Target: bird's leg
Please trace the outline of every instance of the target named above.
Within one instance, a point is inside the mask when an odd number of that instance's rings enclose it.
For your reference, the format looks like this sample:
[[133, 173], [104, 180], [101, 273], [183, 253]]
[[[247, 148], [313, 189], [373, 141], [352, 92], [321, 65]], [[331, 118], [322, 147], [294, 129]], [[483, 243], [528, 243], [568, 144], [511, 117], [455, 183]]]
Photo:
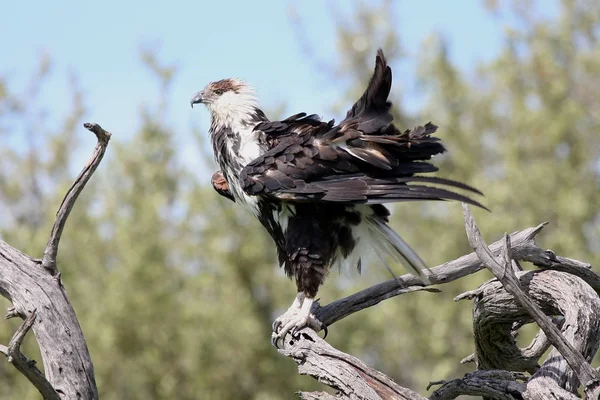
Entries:
[[284, 314], [275, 319], [272, 325], [272, 329], [274, 333], [278, 333], [281, 327], [285, 325], [292, 317], [293, 315], [297, 314], [300, 310], [302, 306], [305, 296], [303, 292], [298, 292], [295, 299], [292, 304]]
[[[276, 320], [273, 325], [272, 343], [276, 347], [278, 347], [277, 342], [285, 337], [285, 335], [289, 332], [294, 336], [299, 330], [307, 326], [318, 332], [322, 327], [322, 323], [310, 312], [315, 299], [307, 296], [300, 292], [299, 292], [294, 302], [287, 312]], [[300, 307], [296, 306], [300, 302]]]

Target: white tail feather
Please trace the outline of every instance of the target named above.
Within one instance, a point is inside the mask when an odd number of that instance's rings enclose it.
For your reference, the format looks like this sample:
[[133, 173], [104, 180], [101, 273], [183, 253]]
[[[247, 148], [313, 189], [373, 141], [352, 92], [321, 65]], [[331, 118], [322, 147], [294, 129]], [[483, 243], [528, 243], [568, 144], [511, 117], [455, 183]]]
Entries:
[[335, 263], [339, 269], [346, 269], [351, 270], [359, 266], [361, 258], [368, 258], [374, 252], [376, 256], [393, 277], [398, 277], [387, 262], [390, 259], [397, 263], [404, 265], [417, 277], [425, 284], [431, 283], [423, 270], [427, 268], [426, 264], [408, 244], [390, 227], [380, 218], [374, 214], [370, 207], [362, 210], [362, 222], [356, 226], [352, 226], [352, 232], [355, 242], [355, 246], [351, 253], [344, 256], [339, 252], [336, 254]]
[[[383, 254], [389, 255], [395, 260], [407, 266], [412, 274], [414, 274], [426, 284], [431, 283], [423, 270], [427, 268], [426, 264], [410, 246], [391, 228], [383, 221], [376, 218], [369, 218], [368, 222], [371, 228], [371, 237], [372, 241], [371, 245], [375, 248], [380, 259], [383, 259]], [[390, 267], [384, 262], [385, 267], [391, 271]]]

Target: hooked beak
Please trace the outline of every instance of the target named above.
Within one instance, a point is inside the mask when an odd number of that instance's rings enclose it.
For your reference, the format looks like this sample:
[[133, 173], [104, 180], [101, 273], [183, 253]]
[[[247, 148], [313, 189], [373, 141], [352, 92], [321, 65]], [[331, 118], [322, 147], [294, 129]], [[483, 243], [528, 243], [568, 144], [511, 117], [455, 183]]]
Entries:
[[203, 103], [204, 98], [202, 92], [198, 92], [191, 98], [190, 103], [190, 104], [193, 109], [194, 104]]

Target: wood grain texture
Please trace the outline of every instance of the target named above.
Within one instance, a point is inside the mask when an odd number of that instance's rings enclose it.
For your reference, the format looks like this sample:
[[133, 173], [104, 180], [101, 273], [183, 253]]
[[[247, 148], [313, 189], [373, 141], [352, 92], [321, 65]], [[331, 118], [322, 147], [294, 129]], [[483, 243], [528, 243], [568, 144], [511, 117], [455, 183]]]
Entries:
[[[7, 318], [16, 317], [24, 318], [25, 322], [17, 332], [9, 345], [0, 347], [0, 351], [8, 356], [9, 361], [32, 382], [45, 399], [98, 399], [98, 391], [96, 385], [93, 366], [84, 336], [73, 308], [69, 300], [56, 265], [56, 258], [61, 235], [69, 214], [76, 200], [102, 159], [111, 135], [97, 124], [84, 124], [85, 127], [96, 135], [98, 142], [92, 156], [67, 193], [60, 207], [42, 260], [36, 259], [0, 240], [0, 294], [13, 303], [7, 314]], [[32, 361], [20, 352], [20, 343], [30, 328], [33, 331], [41, 352], [45, 374], [43, 376]]]
[[[600, 330], [598, 321], [599, 311], [598, 303], [581, 302], [581, 298], [592, 299], [597, 299], [597, 295], [589, 286], [580, 280], [573, 280], [558, 290], [551, 291], [553, 281], [549, 280], [545, 282], [549, 288], [542, 294], [541, 298], [553, 299], [560, 296], [560, 290], [577, 293], [579, 301], [573, 301], [573, 298], [564, 296], [555, 300], [555, 308], [551, 308], [547, 311], [549, 315], [561, 314], [566, 318], [565, 326], [573, 326], [577, 334], [565, 335], [553, 324], [551, 319], [523, 288], [511, 265], [512, 261], [509, 250], [511, 246], [509, 235], [505, 235], [503, 250], [498, 258], [494, 256], [485, 243], [475, 221], [467, 205], [463, 203], [463, 212], [468, 240], [481, 260], [493, 274], [507, 292], [514, 297], [512, 303], [523, 308], [528, 316], [537, 323], [557, 351], [549, 360], [555, 362], [558, 357], [562, 356], [583, 387], [587, 397], [595, 399], [600, 398], [600, 379], [597, 371], [593, 369], [589, 363], [597, 350]], [[577, 387], [572, 378], [567, 380], [565, 390], [574, 392]], [[553, 369], [556, 375], [557, 365], [548, 366], [547, 371]], [[576, 317], [569, 320], [570, 313], [575, 313]], [[544, 398], [552, 399], [550, 391]], [[558, 371], [563, 372], [566, 368], [559, 368]], [[588, 293], [584, 293], [585, 288], [589, 288]], [[556, 273], [553, 277], [558, 280]]]
[[[598, 372], [588, 364], [597, 351], [600, 343], [600, 276], [586, 263], [560, 256], [536, 246], [535, 238], [545, 224], [508, 235], [489, 246], [485, 244], [470, 212], [465, 208], [465, 227], [475, 252], [425, 271], [431, 283], [426, 287], [413, 275], [405, 275], [379, 284], [325, 306], [315, 305], [312, 312], [328, 326], [352, 314], [392, 297], [417, 291], [438, 291], [430, 285], [441, 285], [475, 273], [487, 267], [497, 277], [459, 296], [455, 300], [469, 299], [473, 301], [473, 319], [475, 354], [465, 358], [463, 362], [474, 362], [477, 370], [459, 379], [436, 382], [442, 385], [431, 393], [430, 399], [447, 400], [466, 394], [498, 399], [577, 399], [582, 391], [587, 398], [598, 398], [599, 388]], [[0, 351], [40, 392], [44, 399], [98, 399], [93, 367], [85, 339], [61, 281], [55, 261], [61, 234], [76, 199], [104, 155], [110, 134], [96, 124], [85, 124], [98, 138], [98, 144], [90, 160], [69, 191], [59, 210], [43, 260], [35, 259], [0, 240], [0, 294], [13, 302], [6, 318], [21, 317], [24, 321], [7, 346], [0, 345]], [[312, 376], [335, 390], [335, 394], [324, 392], [300, 393], [302, 399], [397, 399], [424, 400], [423, 396], [396, 383], [390, 378], [359, 360], [332, 347], [311, 330], [302, 330], [297, 337], [287, 336], [280, 353], [297, 361], [300, 374]], [[44, 374], [19, 350], [23, 339], [30, 330], [35, 334], [44, 364]], [[534, 321], [542, 328], [529, 346], [522, 350], [515, 342], [515, 333], [522, 325]], [[515, 261], [529, 261], [541, 269], [524, 271]], [[554, 348], [545, 359], [540, 359], [551, 344]]]
[[[343, 399], [354, 399], [358, 400], [377, 399], [425, 400], [425, 398], [409, 389], [404, 388], [398, 385], [391, 379], [380, 372], [373, 369], [358, 359], [334, 348], [322, 339], [313, 330], [305, 329], [299, 335], [296, 340], [287, 335], [285, 346], [279, 350], [280, 353], [293, 359], [299, 364], [299, 374], [312, 376], [338, 391], [338, 395], [330, 398]], [[302, 393], [304, 399], [319, 398], [319, 393]]]
[[[493, 264], [496, 278], [486, 282], [478, 288], [459, 295], [455, 300], [473, 299], [473, 326], [476, 352], [459, 362], [474, 362], [477, 370], [459, 379], [435, 382], [430, 385], [441, 385], [428, 397], [433, 400], [453, 399], [461, 395], [481, 396], [486, 399], [516, 400], [521, 399], [577, 399], [581, 390], [589, 399], [598, 397], [597, 372], [588, 365], [600, 345], [600, 278], [587, 263], [556, 255], [553, 251], [540, 249], [535, 242], [535, 237], [546, 223], [508, 235], [489, 246], [485, 245], [473, 219], [466, 214], [466, 228], [475, 252], [430, 269], [427, 273], [432, 285], [447, 283], [479, 271]], [[409, 389], [401, 387], [380, 372], [372, 369], [353, 357], [331, 347], [312, 331], [305, 330], [295, 338], [287, 337], [281, 353], [294, 359], [299, 365], [299, 373], [312, 376], [338, 391], [335, 395], [323, 392], [299, 393], [302, 399], [422, 399], [421, 395]], [[434, 288], [426, 287], [413, 276], [408, 274], [371, 287], [325, 306], [315, 305], [312, 312], [329, 327], [339, 320], [394, 296]], [[527, 348], [518, 348], [515, 338], [518, 330], [524, 324], [537, 322], [542, 328]], [[531, 262], [542, 269], [525, 272], [515, 260]], [[540, 359], [551, 345], [555, 346], [545, 359]]]

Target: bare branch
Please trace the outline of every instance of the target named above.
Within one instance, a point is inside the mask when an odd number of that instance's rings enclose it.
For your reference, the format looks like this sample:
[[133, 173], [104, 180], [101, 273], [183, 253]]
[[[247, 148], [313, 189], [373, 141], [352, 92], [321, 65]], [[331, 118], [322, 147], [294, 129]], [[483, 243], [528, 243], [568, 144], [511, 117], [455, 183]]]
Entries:
[[[279, 350], [280, 353], [294, 359], [299, 365], [298, 369], [300, 374], [311, 376], [339, 391], [336, 397], [326, 397], [324, 398], [379, 400], [384, 399], [413, 400], [426, 400], [417, 393], [398, 385], [392, 380], [380, 372], [371, 368], [358, 359], [335, 349], [317, 335], [317, 333], [309, 329], [304, 329], [296, 338], [286, 337], [285, 346]], [[320, 393], [302, 393], [303, 398], [308, 399], [320, 398]]]
[[[551, 344], [543, 330], [539, 330], [529, 346], [528, 346], [522, 350], [522, 356], [527, 359], [539, 360], [542, 355], [550, 348]], [[565, 320], [565, 319], [561, 317], [552, 318], [552, 322], [561, 330]]]
[[[344, 318], [356, 312], [373, 306], [384, 300], [403, 294], [418, 291], [435, 292], [435, 289], [427, 289], [419, 279], [409, 273], [375, 285], [322, 307], [317, 301], [313, 307], [313, 314], [327, 327]], [[590, 264], [567, 258], [558, 256], [550, 250], [543, 250], [535, 244], [535, 237], [547, 223], [542, 223], [535, 227], [515, 232], [510, 235], [511, 246], [509, 252], [512, 259], [527, 261], [539, 267], [567, 272], [580, 277], [600, 294], [600, 276], [590, 269]], [[485, 268], [475, 252], [425, 271], [432, 285], [447, 283], [477, 272]], [[503, 238], [488, 246], [494, 255], [500, 255], [504, 242]], [[455, 300], [472, 297], [477, 292], [473, 290], [458, 296]]]
[[41, 265], [55, 275], [57, 271], [56, 260], [59, 243], [66, 221], [78, 197], [101, 161], [105, 153], [111, 134], [103, 129], [100, 125], [93, 123], [85, 123], [84, 127], [94, 133], [98, 140], [97, 144], [90, 159], [73, 184], [65, 196], [58, 210], [56, 219], [51, 232], [50, 238], [45, 249]]
[[600, 387], [600, 381], [596, 372], [579, 352], [564, 338], [559, 330], [537, 305], [524, 293], [510, 263], [510, 238], [506, 234], [502, 257], [504, 265], [499, 263], [485, 243], [470, 211], [467, 205], [463, 203], [463, 210], [468, 240], [478, 256], [486, 266], [502, 284], [507, 291], [512, 295], [519, 305], [523, 306], [544, 332], [552, 344], [566, 360], [570, 366], [575, 372], [579, 380], [584, 386], [588, 395]]
[[26, 335], [34, 324], [36, 317], [36, 309], [24, 321], [14, 334], [10, 342], [8, 347], [0, 346], [0, 352], [7, 356], [8, 362], [13, 364], [17, 370], [21, 372], [40, 392], [44, 399], [57, 400], [61, 400], [58, 394], [42, 373], [36, 366], [35, 361], [27, 358], [20, 350], [21, 345]]
[[313, 314], [327, 327], [340, 320], [360, 310], [374, 306], [382, 301], [402, 294], [423, 291], [436, 293], [441, 291], [438, 289], [421, 286], [402, 286], [404, 276], [392, 280], [396, 287], [391, 287], [381, 284], [376, 285], [339, 300], [333, 302], [323, 307], [321, 307], [317, 301], [313, 306]]
[[[60, 282], [60, 274], [56, 267], [56, 256], [61, 235], [67, 218], [77, 198], [102, 159], [111, 135], [96, 124], [88, 124], [83, 125], [97, 136], [98, 142], [92, 156], [67, 193], [58, 211], [56, 220], [41, 263], [46, 268], [39, 268], [40, 261], [29, 256], [0, 240], [0, 294], [12, 302], [12, 307], [7, 310], [6, 318], [29, 316], [8, 347], [0, 345], [0, 351], [8, 356], [10, 361], [34, 384], [46, 399], [84, 399], [97, 400], [98, 395], [93, 366], [84, 336], [72, 306], [64, 289]], [[44, 368], [44, 375], [37, 369], [34, 363], [21, 354], [19, 348], [24, 336], [29, 329], [33, 330], [40, 349]], [[30, 315], [30, 310], [38, 310]]]
[[464, 358], [460, 361], [460, 364], [464, 364], [473, 363], [476, 361], [475, 358], [475, 354], [470, 354], [470, 355]]
[[522, 393], [525, 391], [526, 385], [516, 380], [527, 380], [525, 375], [521, 373], [498, 370], [483, 370], [466, 374], [464, 378], [447, 381], [430, 382], [428, 389], [433, 385], [440, 384], [444, 385], [433, 392], [429, 399], [432, 400], [445, 400], [454, 399], [459, 396], [464, 395], [478, 396], [487, 397], [499, 400], [511, 400], [522, 399]]
[[[349, 296], [331, 303], [325, 306], [321, 306], [316, 301], [312, 311], [315, 316], [327, 327], [340, 320], [356, 312], [375, 305], [384, 300], [406, 293], [422, 290], [434, 293], [435, 289], [426, 289], [418, 278], [410, 274], [406, 274], [375, 285]], [[485, 268], [474, 252], [425, 271], [432, 285], [447, 283], [469, 275]], [[536, 246], [534, 240], [536, 236], [547, 223], [543, 223], [538, 226], [515, 232], [511, 234], [511, 238], [515, 252], [523, 257], [533, 257], [540, 262], [549, 262], [539, 254], [545, 252]], [[494, 254], [500, 254], [503, 242], [499, 240], [491, 245], [490, 248]]]
[[324, 392], [301, 392], [297, 394], [299, 394], [301, 399], [304, 400], [338, 400], [341, 399], [337, 396]]
[[582, 262], [568, 258], [557, 256], [552, 250], [543, 250], [537, 246], [533, 247], [527, 247], [515, 250], [514, 247], [511, 251], [511, 256], [514, 258], [528, 261], [543, 269], [550, 269], [569, 273], [579, 277], [587, 283], [600, 295], [600, 276], [591, 269], [591, 264]]
[[[558, 334], [569, 343], [580, 358], [591, 359], [597, 350], [600, 339], [597, 334], [600, 329], [600, 299], [596, 292], [599, 288], [597, 275], [589, 270], [589, 264], [557, 256], [552, 251], [539, 249], [534, 240], [545, 224], [517, 232], [503, 238], [484, 250], [483, 261], [495, 260], [496, 271], [502, 280], [509, 279], [529, 301], [526, 307], [496, 279], [489, 280], [478, 288], [459, 295], [454, 300], [474, 299], [474, 321], [476, 344], [476, 353], [465, 358], [462, 362], [475, 362], [478, 368], [484, 369], [467, 375], [461, 379], [437, 382], [444, 385], [432, 394], [431, 399], [447, 399], [467, 394], [499, 399], [574, 399], [572, 381], [577, 382], [577, 378], [562, 356], [555, 349], [541, 367], [538, 362], [551, 343], [543, 329], [525, 350], [518, 347], [515, 340], [517, 329], [532, 321], [528, 306], [534, 300], [548, 315], [556, 315], [550, 323], [555, 330], [562, 329]], [[313, 331], [306, 329], [296, 338], [287, 337], [282, 353], [298, 361], [300, 373], [309, 375], [339, 391], [335, 396], [321, 392], [301, 393], [301, 397], [306, 399], [325, 398], [350, 399], [412, 398], [421, 399], [420, 395], [397, 385], [383, 374], [368, 367], [355, 358], [334, 349], [317, 336]], [[323, 307], [317, 306], [312, 310], [319, 319], [329, 325], [357, 311], [374, 305], [390, 297], [426, 289], [415, 276], [408, 274], [371, 287]], [[479, 235], [479, 247], [474, 246], [475, 252], [426, 271], [433, 285], [450, 282], [485, 268], [479, 258], [483, 241]], [[524, 272], [515, 259], [530, 261], [546, 269]], [[515, 371], [527, 371], [535, 374], [526, 384], [520, 382], [524, 376]], [[594, 385], [585, 388], [588, 395], [594, 395]], [[559, 272], [559, 268], [572, 273]], [[526, 291], [526, 296], [521, 289], [521, 284]]]

